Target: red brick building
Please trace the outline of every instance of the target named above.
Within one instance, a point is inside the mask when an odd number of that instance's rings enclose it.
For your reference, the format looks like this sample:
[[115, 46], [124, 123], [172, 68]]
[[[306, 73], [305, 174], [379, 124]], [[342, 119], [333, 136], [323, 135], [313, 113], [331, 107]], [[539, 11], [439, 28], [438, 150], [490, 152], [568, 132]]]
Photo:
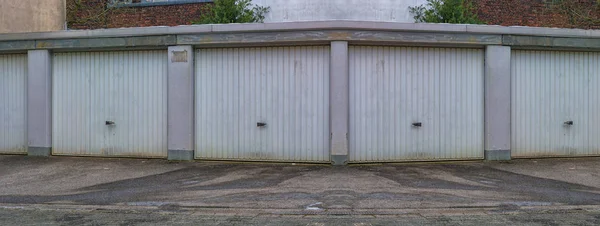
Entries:
[[549, 27], [571, 28], [600, 29], [600, 0], [472, 0], [476, 8], [476, 12], [480, 19], [491, 25], [518, 26]]
[[128, 0], [133, 4], [112, 5], [109, 0], [67, 0], [67, 25], [69, 29], [92, 29], [109, 28], [132, 27], [189, 25], [194, 21], [199, 19], [206, 11], [209, 4], [212, 4], [210, 0], [183, 0], [175, 2], [168, 2], [147, 0], [143, 2], [140, 0]]
[[[67, 0], [67, 20], [69, 29], [90, 29], [128, 27], [188, 25], [197, 20], [208, 10], [211, 0]], [[472, 0], [476, 8], [476, 13], [480, 19], [491, 25], [559, 27], [564, 28], [600, 29], [600, 0], [563, 0], [564, 4], [557, 0]], [[123, 5], [115, 7], [113, 2], [121, 3]]]

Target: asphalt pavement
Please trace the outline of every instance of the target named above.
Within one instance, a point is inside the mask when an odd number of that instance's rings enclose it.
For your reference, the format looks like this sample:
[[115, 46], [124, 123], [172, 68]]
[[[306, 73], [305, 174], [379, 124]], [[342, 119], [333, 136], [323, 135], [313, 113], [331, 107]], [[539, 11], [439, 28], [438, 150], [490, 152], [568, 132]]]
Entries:
[[421, 225], [480, 225], [484, 223], [491, 225], [521, 224], [526, 225], [600, 225], [600, 158], [545, 159], [541, 160], [516, 160], [505, 162], [454, 162], [354, 165], [339, 167], [323, 165], [203, 162], [169, 162], [165, 160], [139, 159], [116, 159], [61, 157], [39, 158], [20, 156], [0, 156], [0, 223], [23, 225], [92, 225], [96, 224], [125, 225], [204, 224], [219, 225]]

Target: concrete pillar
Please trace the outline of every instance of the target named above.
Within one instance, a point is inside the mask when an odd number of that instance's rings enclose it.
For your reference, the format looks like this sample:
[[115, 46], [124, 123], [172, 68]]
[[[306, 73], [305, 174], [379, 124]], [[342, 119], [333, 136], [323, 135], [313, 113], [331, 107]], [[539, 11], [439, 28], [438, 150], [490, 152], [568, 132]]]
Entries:
[[485, 56], [485, 160], [511, 160], [511, 48], [508, 46], [487, 46]]
[[52, 138], [52, 59], [51, 52], [47, 50], [30, 50], [28, 53], [27, 101], [27, 106], [28, 156], [51, 156]]
[[192, 46], [172, 46], [168, 48], [169, 55], [168, 70], [168, 159], [176, 161], [185, 161], [194, 159], [194, 94], [194, 52]]
[[330, 147], [331, 159], [334, 165], [347, 165], [349, 149], [348, 135], [349, 125], [349, 70], [348, 47], [348, 42], [344, 41], [332, 41], [331, 46], [330, 73], [330, 129], [331, 133], [330, 140]]

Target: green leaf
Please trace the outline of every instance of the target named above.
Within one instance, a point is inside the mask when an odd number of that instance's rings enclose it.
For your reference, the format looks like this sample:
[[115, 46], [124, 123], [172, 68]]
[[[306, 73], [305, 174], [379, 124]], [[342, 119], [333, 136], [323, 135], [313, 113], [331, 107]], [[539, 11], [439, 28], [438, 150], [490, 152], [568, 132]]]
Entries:
[[214, 0], [214, 2], [210, 8], [208, 14], [203, 16], [200, 20], [192, 22], [195, 24], [216, 24], [239, 23], [263, 23], [266, 14], [270, 11], [270, 7], [264, 7], [251, 4], [251, 0]]
[[484, 22], [479, 19], [475, 13], [475, 8], [470, 0], [427, 0], [427, 4], [413, 7], [409, 7], [409, 11], [417, 23], [441, 23], [464, 24], [481, 24]]

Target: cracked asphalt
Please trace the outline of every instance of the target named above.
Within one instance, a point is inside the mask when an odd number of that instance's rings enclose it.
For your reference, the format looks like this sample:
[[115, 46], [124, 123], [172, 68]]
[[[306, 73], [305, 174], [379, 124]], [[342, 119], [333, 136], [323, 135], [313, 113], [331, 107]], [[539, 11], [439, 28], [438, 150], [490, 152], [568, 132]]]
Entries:
[[191, 162], [169, 162], [164, 160], [81, 158], [67, 157], [34, 158], [23, 156], [0, 156], [0, 222], [23, 224], [75, 225], [88, 224], [174, 224], [199, 223], [233, 225], [268, 225], [270, 221], [294, 225], [340, 225], [388, 225], [473, 224], [484, 222], [501, 225], [511, 223], [531, 225], [595, 225], [600, 224], [600, 180], [600, 158], [525, 160], [515, 160], [508, 162], [458, 162], [354, 165], [343, 167], [334, 167], [326, 165]]

